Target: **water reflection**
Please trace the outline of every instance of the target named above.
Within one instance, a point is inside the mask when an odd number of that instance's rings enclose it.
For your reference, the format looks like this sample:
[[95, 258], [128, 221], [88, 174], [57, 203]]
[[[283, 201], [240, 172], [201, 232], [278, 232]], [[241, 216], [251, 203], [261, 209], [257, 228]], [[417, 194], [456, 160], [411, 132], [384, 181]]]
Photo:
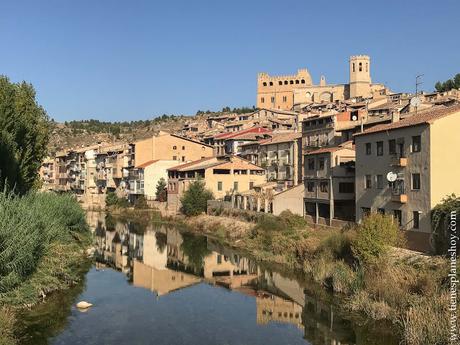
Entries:
[[150, 290], [157, 298], [204, 282], [210, 285], [223, 287], [255, 299], [257, 324], [262, 326], [275, 323], [280, 325], [285, 324], [293, 325], [300, 330], [307, 343], [336, 345], [341, 344], [376, 344], [389, 345], [398, 343], [390, 331], [378, 328], [369, 329], [343, 318], [335, 304], [331, 299], [325, 301], [320, 299], [296, 279], [289, 278], [275, 270], [258, 265], [254, 260], [243, 256], [237, 252], [209, 238], [182, 233], [177, 228], [161, 224], [142, 223], [131, 221], [116, 221], [110, 216], [100, 214], [90, 216], [95, 233], [97, 244], [96, 259], [98, 268], [109, 266], [124, 273], [134, 286]]

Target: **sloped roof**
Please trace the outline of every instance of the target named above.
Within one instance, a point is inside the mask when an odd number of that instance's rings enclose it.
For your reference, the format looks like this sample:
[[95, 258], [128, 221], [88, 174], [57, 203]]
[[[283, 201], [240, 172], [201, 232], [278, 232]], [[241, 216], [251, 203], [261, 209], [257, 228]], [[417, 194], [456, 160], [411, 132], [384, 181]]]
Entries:
[[253, 127], [248, 129], [247, 129], [236, 132], [232, 132], [219, 134], [214, 137], [216, 139], [230, 139], [239, 137], [245, 134], [260, 134], [271, 133], [272, 131], [268, 129], [260, 127]]
[[434, 107], [405, 118], [399, 121], [387, 124], [377, 125], [368, 129], [361, 133], [354, 134], [354, 136], [359, 136], [378, 132], [391, 130], [408, 127], [424, 124], [430, 124], [439, 119], [452, 114], [460, 112], [460, 105], [454, 105], [456, 106], [446, 107], [443, 106], [439, 107]]
[[137, 165], [136, 168], [144, 168], [154, 163], [159, 161], [158, 159], [156, 160], [150, 160], [141, 164]]
[[302, 134], [297, 132], [292, 132], [294, 133], [286, 133], [274, 134], [271, 138], [262, 140], [258, 143], [261, 145], [266, 145], [282, 143], [294, 141], [302, 137]]

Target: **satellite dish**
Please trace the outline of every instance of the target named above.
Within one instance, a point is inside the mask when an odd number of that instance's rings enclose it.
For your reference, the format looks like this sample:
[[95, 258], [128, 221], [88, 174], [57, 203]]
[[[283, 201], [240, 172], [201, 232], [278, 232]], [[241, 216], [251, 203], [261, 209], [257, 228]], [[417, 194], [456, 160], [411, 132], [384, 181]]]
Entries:
[[85, 152], [85, 156], [86, 160], [91, 160], [95, 158], [95, 154], [94, 150], [90, 150]]
[[389, 182], [393, 182], [396, 181], [397, 177], [398, 177], [396, 173], [390, 171], [386, 176], [386, 177]]
[[357, 121], [358, 117], [355, 115], [352, 116], [352, 121]]
[[413, 97], [412, 99], [411, 97], [410, 104], [410, 105], [414, 107], [418, 107], [421, 103], [421, 101], [419, 97]]

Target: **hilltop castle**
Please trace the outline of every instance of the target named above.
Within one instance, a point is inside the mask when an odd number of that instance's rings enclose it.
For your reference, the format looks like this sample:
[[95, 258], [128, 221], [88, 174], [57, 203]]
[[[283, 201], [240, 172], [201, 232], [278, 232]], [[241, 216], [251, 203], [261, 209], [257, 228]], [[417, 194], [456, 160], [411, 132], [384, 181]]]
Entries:
[[314, 103], [341, 101], [356, 98], [366, 98], [382, 96], [387, 94], [388, 90], [383, 84], [374, 84], [371, 82], [370, 69], [370, 60], [369, 56], [363, 55], [358, 55], [349, 57], [349, 84], [327, 84], [324, 76], [321, 76], [319, 85], [314, 85], [311, 77], [307, 69], [299, 69], [296, 75], [278, 76], [271, 76], [266, 73], [258, 73], [257, 96], [257, 107], [262, 108], [279, 109], [286, 110], [297, 109], [309, 104]]

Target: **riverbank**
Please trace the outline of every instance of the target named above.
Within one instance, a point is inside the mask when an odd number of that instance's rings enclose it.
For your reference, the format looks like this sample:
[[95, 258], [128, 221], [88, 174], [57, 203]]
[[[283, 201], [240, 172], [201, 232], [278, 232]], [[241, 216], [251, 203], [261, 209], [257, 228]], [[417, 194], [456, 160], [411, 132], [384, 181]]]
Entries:
[[[374, 256], [375, 248], [369, 247], [360, 250], [368, 251], [361, 255], [357, 250], [357, 234], [361, 229], [350, 228], [341, 231], [323, 228], [312, 228], [307, 226], [303, 219], [288, 212], [278, 217], [273, 216], [235, 213], [228, 211], [224, 215], [221, 210], [215, 215], [203, 215], [187, 218], [180, 217], [178, 221], [186, 226], [187, 231], [203, 234], [219, 239], [224, 244], [246, 251], [258, 260], [286, 265], [292, 268], [300, 269], [313, 280], [332, 292], [343, 296], [345, 309], [351, 312], [361, 313], [374, 320], [390, 320], [399, 331], [404, 343], [410, 345], [433, 344], [448, 344], [449, 331], [448, 326], [448, 289], [446, 279], [448, 272], [448, 263], [444, 258], [427, 256], [414, 252], [389, 246]], [[375, 246], [381, 245], [385, 239], [370, 239], [369, 243], [373, 241]]]
[[31, 193], [23, 197], [19, 197], [8, 194], [0, 193], [0, 329], [2, 329], [0, 345], [15, 344], [16, 340], [14, 336], [15, 314], [22, 308], [28, 308], [45, 300], [47, 295], [55, 291], [65, 289], [81, 281], [88, 266], [88, 261], [86, 250], [91, 243], [91, 235], [85, 220], [84, 212], [72, 196], [47, 193]]

